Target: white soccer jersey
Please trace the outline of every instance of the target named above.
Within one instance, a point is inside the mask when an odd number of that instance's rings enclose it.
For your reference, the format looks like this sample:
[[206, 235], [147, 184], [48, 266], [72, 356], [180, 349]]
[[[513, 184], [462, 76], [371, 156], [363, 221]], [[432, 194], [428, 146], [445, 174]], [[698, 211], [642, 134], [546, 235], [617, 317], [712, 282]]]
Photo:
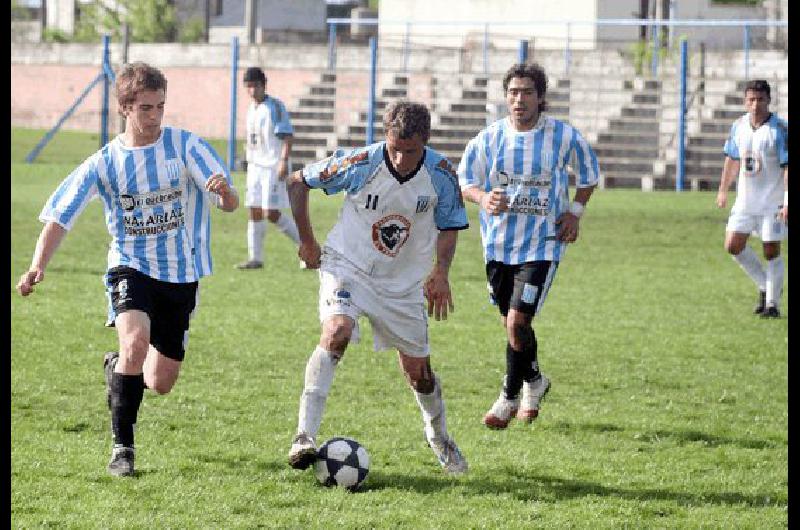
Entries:
[[289, 114], [281, 100], [266, 95], [265, 100], [258, 104], [251, 102], [247, 114], [247, 136], [246, 159], [248, 163], [271, 168], [278, 164], [281, 154], [282, 143], [284, 138], [293, 134], [293, 129]]
[[725, 155], [740, 162], [740, 169], [737, 184], [737, 197], [731, 212], [755, 215], [773, 215], [783, 203], [784, 184], [783, 177], [783, 167], [788, 166], [788, 123], [773, 114], [760, 126], [754, 130], [750, 124], [749, 114], [745, 114], [734, 122], [724, 148]]
[[158, 140], [149, 146], [127, 148], [118, 136], [86, 160], [63, 181], [46, 203], [40, 215], [41, 222], [55, 222], [68, 230], [92, 198], [99, 195], [103, 204], [107, 228], [112, 238], [108, 254], [108, 267], [128, 266], [158, 280], [176, 283], [190, 283], [212, 272], [210, 245], [210, 207], [212, 195], [205, 191], [205, 183], [212, 174], [223, 173], [232, 188], [230, 175], [218, 155], [206, 141], [188, 131], [165, 126]]
[[304, 168], [304, 180], [310, 188], [322, 188], [326, 195], [345, 191], [345, 199], [337, 222], [328, 235], [325, 245], [346, 259], [375, 280], [375, 285], [385, 292], [406, 293], [413, 289], [418, 289], [432, 267], [437, 237], [440, 230], [460, 230], [468, 227], [466, 213], [455, 171], [447, 159], [427, 147], [419, 168], [405, 178], [399, 176], [388, 161], [384, 141], [349, 151], [338, 150], [331, 157]]
[[488, 215], [482, 208], [479, 215], [485, 260], [514, 264], [544, 260], [559, 262], [566, 249], [566, 243], [556, 239], [557, 230], [556, 221], [569, 207], [568, 163], [574, 157], [577, 173], [576, 184], [578, 188], [597, 185], [599, 177], [598, 162], [592, 149], [578, 131], [570, 125], [542, 114], [533, 130], [518, 133], [507, 118], [495, 122], [483, 130], [468, 143], [458, 169], [459, 181], [462, 188], [477, 187], [487, 192], [498, 186], [505, 187], [509, 201], [509, 210], [499, 215]]

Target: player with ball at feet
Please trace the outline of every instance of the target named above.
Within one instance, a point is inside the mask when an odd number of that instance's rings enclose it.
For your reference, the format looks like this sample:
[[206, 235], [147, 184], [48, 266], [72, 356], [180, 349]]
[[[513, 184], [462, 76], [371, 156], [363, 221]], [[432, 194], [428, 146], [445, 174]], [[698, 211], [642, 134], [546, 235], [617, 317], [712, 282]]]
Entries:
[[[292, 174], [289, 185], [290, 204], [300, 235], [299, 257], [311, 268], [320, 268], [319, 314], [322, 327], [321, 339], [306, 364], [304, 389], [300, 400], [298, 428], [288, 456], [291, 467], [305, 469], [316, 459], [316, 438], [334, 373], [349, 343], [359, 339], [358, 318], [365, 315], [372, 325], [375, 350], [397, 349], [402, 369], [421, 409], [426, 439], [446, 473], [466, 472], [468, 464], [447, 430], [441, 380], [433, 373], [429, 359], [428, 316], [444, 320], [454, 310], [448, 275], [456, 247], [458, 231], [469, 227], [454, 167], [444, 157], [425, 146], [430, 136], [430, 114], [425, 106], [401, 100], [389, 106], [383, 117], [386, 140], [349, 151], [338, 150], [330, 157]], [[346, 193], [339, 218], [321, 249], [313, 234], [308, 209], [308, 189], [320, 188], [327, 194]]]

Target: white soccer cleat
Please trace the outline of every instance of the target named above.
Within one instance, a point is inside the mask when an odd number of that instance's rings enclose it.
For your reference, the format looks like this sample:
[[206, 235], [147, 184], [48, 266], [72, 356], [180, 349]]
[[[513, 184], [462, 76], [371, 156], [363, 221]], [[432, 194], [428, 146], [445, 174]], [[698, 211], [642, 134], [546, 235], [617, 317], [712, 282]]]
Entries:
[[507, 399], [502, 391], [500, 395], [491, 408], [483, 417], [483, 423], [488, 427], [494, 429], [505, 429], [508, 425], [512, 418], [516, 415], [519, 408], [520, 402], [519, 398], [512, 400]]
[[305, 433], [298, 433], [293, 439], [288, 458], [290, 466], [295, 469], [306, 469], [317, 459], [317, 451], [314, 438]]
[[427, 441], [433, 451], [444, 471], [449, 474], [454, 475], [465, 473], [468, 469], [468, 465], [466, 460], [455, 443], [452, 438], [448, 437], [443, 439], [437, 438], [432, 438]]
[[522, 397], [517, 414], [517, 418], [528, 423], [532, 422], [538, 415], [541, 401], [548, 391], [551, 385], [549, 380], [543, 373], [539, 378], [529, 383], [524, 381], [522, 392]]

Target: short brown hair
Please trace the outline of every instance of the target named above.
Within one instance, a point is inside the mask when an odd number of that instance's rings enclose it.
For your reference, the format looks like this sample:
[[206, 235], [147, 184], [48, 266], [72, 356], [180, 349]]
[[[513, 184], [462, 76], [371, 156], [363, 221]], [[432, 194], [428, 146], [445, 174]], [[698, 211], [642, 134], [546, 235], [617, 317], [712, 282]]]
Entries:
[[431, 120], [429, 111], [425, 105], [404, 100], [400, 100], [389, 105], [383, 115], [383, 123], [385, 134], [394, 133], [401, 139], [411, 139], [415, 134], [419, 135], [426, 144], [430, 136], [430, 128]]
[[502, 85], [505, 94], [507, 92], [510, 81], [515, 77], [524, 78], [526, 77], [532, 80], [536, 89], [538, 98], [540, 100], [539, 107], [540, 112], [546, 109], [545, 95], [547, 90], [547, 76], [543, 67], [536, 63], [519, 63], [512, 65], [504, 76]]
[[762, 80], [752, 80], [746, 83], [744, 92], [751, 91], [762, 92], [766, 93], [767, 98], [771, 99], [770, 88], [769, 84], [766, 80]]
[[162, 90], [166, 91], [167, 85], [167, 81], [162, 72], [156, 68], [149, 65], [143, 62], [134, 62], [123, 66], [121, 70], [116, 77], [116, 83], [115, 87], [119, 113], [121, 114], [125, 105], [131, 104], [135, 101], [137, 94], [145, 90]]

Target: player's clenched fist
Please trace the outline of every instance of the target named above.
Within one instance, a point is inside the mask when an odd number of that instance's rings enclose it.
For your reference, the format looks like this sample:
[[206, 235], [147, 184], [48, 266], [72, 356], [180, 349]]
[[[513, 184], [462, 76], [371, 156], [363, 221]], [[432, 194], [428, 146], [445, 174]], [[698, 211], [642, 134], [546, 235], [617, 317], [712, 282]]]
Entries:
[[40, 270], [29, 270], [22, 274], [16, 286], [18, 292], [23, 296], [27, 296], [33, 292], [33, 285], [41, 282], [44, 277], [44, 272]]

